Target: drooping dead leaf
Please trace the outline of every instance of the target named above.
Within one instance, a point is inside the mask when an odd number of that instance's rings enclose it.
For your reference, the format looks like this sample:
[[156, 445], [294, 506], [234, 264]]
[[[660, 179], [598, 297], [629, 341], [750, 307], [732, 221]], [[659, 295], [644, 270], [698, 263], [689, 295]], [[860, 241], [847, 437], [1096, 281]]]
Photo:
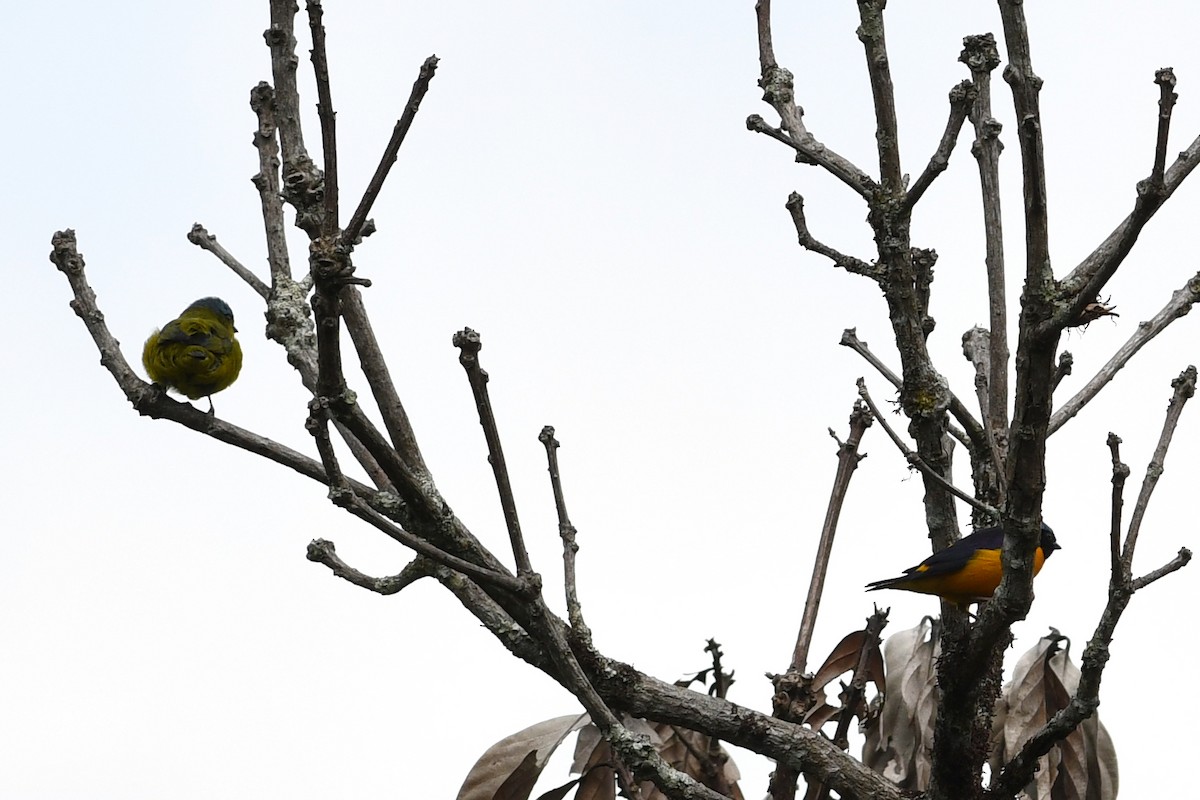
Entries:
[[[1058, 646], [1065, 638], [1053, 630], [1019, 659], [999, 704], [997, 716], [1003, 723], [994, 725], [993, 751], [990, 761], [994, 773], [1019, 751], [1022, 745], [1059, 711], [1066, 707], [1078, 686], [1080, 673], [1069, 657], [1068, 649]], [[1117, 760], [1111, 739], [1097, 716], [1093, 715], [1041, 759], [1040, 767], [1034, 779], [1022, 792], [1022, 796], [1034, 800], [1114, 800], [1118, 786]]]
[[[840, 675], [854, 670], [858, 664], [862, 648], [868, 647], [863, 676], [864, 683], [874, 683], [878, 693], [883, 694], [885, 687], [885, 673], [883, 657], [878, 646], [874, 644], [864, 629], [846, 635], [833, 649], [822, 665], [813, 676], [810, 690], [820, 698], [805, 714], [801, 721], [814, 729], [818, 729], [842, 713], [849, 698], [848, 683], [842, 683], [837, 706], [828, 702], [828, 694], [825, 690], [826, 686]], [[864, 723], [870, 715], [865, 697], [857, 697], [852, 712]]]
[[[580, 777], [569, 781], [563, 785], [547, 791], [539, 796], [535, 800], [563, 800], [572, 789], [579, 785], [580, 789], [575, 795], [575, 800], [583, 800], [589, 797], [593, 800], [600, 795], [585, 795], [583, 784], [590, 778], [593, 773], [608, 770], [611, 775], [612, 769], [605, 764], [597, 764], [583, 773]], [[609, 793], [602, 796], [615, 799], [615, 791], [612, 787], [613, 782], [610, 776], [609, 785]]]
[[580, 730], [577, 739], [571, 771], [582, 775], [575, 800], [616, 800], [616, 783], [615, 770], [609, 765], [613, 763], [611, 749], [595, 725], [589, 724]]
[[[831, 652], [824, 663], [815, 673], [812, 685], [814, 690], [822, 689], [835, 678], [854, 669], [858, 663], [860, 651], [867, 641], [867, 633], [863, 629], [846, 635]], [[885, 672], [883, 659], [877, 647], [871, 646], [866, 664], [866, 680], [875, 683], [879, 692], [884, 690]]]
[[565, 716], [543, 721], [507, 737], [488, 748], [468, 773], [457, 795], [457, 800], [528, 800], [536, 782], [551, 755], [569, 734], [588, 723], [588, 715], [582, 714]]
[[883, 707], [879, 717], [867, 723], [862, 762], [905, 789], [920, 791], [927, 788], [930, 778], [933, 731], [937, 705], [936, 661], [940, 651], [940, 622], [926, 616], [914, 628], [896, 632], [885, 641], [883, 648], [886, 676]]

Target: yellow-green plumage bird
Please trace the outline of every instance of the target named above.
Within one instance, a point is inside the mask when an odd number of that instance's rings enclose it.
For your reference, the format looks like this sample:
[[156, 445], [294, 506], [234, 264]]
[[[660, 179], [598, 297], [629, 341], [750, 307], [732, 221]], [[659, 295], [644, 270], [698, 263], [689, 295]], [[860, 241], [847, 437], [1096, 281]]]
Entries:
[[234, 317], [229, 305], [219, 298], [207, 297], [196, 301], [186, 308], [179, 317], [153, 333], [146, 341], [143, 350], [143, 364], [152, 381], [179, 392], [192, 400], [208, 396], [210, 405], [209, 414], [213, 413], [211, 395], [229, 387], [238, 377], [242, 363], [242, 351], [235, 335]]

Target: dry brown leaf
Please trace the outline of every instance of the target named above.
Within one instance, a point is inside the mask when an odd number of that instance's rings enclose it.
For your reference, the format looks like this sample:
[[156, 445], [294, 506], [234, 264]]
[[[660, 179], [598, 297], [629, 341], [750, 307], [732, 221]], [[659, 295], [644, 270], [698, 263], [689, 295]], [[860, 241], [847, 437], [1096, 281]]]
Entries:
[[564, 785], [548, 791], [539, 796], [536, 800], [563, 800], [570, 791], [573, 788], [579, 783], [581, 779], [573, 779]]
[[[878, 693], [883, 694], [885, 686], [885, 673], [883, 657], [878, 646], [870, 644], [865, 629], [847, 634], [834, 648], [812, 678], [811, 691], [819, 698], [814, 706], [807, 711], [802, 722], [817, 730], [842, 713], [849, 697], [848, 683], [840, 683], [841, 689], [838, 695], [838, 705], [828, 703], [827, 685], [840, 675], [854, 670], [858, 664], [862, 647], [866, 644], [869, 648], [862, 677], [864, 684], [873, 682]], [[858, 697], [851, 712], [865, 723], [869, 715], [870, 708], [865, 697]]]
[[937, 698], [936, 661], [940, 651], [940, 625], [930, 617], [925, 617], [913, 628], [896, 632], [885, 641], [883, 651], [886, 673], [883, 707], [879, 717], [867, 725], [863, 754], [864, 763], [905, 789], [920, 791], [927, 788], [931, 769], [931, 755]]
[[819, 729], [836, 716], [841, 709], [839, 707], [833, 706], [823, 701], [821, 701], [805, 714], [801, 722], [808, 725], [815, 730]]
[[588, 715], [565, 716], [543, 721], [507, 737], [488, 748], [468, 773], [457, 795], [458, 800], [527, 800], [537, 779], [552, 753], [571, 732], [588, 723]]
[[[860, 651], [866, 639], [866, 632], [860, 629], [845, 636], [831, 652], [822, 666], [817, 670], [812, 682], [812, 689], [816, 691], [822, 689], [835, 678], [854, 669], [858, 662]], [[882, 657], [877, 647], [872, 647], [867, 659], [865, 680], [874, 682], [881, 692], [884, 687], [884, 666]]]
[[611, 748], [601, 735], [599, 730], [594, 724], [588, 724], [578, 734], [571, 773], [583, 773], [575, 800], [616, 800], [616, 785], [615, 772], [612, 768], [601, 765], [612, 763]]
[[[1003, 723], [994, 724], [994, 731], [1001, 731], [1001, 736], [994, 736], [993, 753], [989, 760], [994, 772], [1017, 753], [1026, 740], [1040, 729], [1060, 710], [1066, 707], [1078, 686], [1080, 672], [1069, 657], [1068, 649], [1058, 646], [1064, 637], [1053, 631], [1022, 656], [1014, 668], [1012, 679], [1006, 688], [997, 712]], [[1022, 796], [1036, 800], [1113, 800], [1118, 788], [1117, 761], [1111, 738], [1095, 714], [1041, 759], [1040, 767], [1034, 779], [1022, 792]]]

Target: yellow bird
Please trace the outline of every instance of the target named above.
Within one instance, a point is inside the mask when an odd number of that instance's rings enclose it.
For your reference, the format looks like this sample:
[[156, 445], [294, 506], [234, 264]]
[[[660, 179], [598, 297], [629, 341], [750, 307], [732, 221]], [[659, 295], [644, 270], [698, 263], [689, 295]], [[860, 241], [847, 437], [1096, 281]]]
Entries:
[[143, 350], [143, 364], [152, 381], [179, 392], [192, 400], [208, 397], [210, 405], [209, 413], [213, 414], [212, 395], [230, 386], [238, 377], [242, 363], [242, 351], [235, 335], [234, 317], [229, 305], [219, 298], [207, 297], [196, 301], [186, 308], [179, 317], [153, 333], [146, 341]]
[[[868, 583], [867, 590], [897, 589], [940, 596], [961, 606], [989, 599], [1002, 580], [1002, 552], [1004, 533], [1002, 527], [991, 527], [974, 532], [905, 571], [900, 577]], [[1034, 553], [1032, 573], [1035, 577], [1052, 553], [1061, 548], [1051, 528], [1043, 523], [1039, 543]]]

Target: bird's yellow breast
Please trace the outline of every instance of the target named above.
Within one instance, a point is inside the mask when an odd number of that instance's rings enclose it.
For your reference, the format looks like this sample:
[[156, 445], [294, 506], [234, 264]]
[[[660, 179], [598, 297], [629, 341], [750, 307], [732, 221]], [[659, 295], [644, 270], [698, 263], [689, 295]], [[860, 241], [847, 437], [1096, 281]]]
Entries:
[[[963, 603], [990, 598], [999, 584], [1002, 576], [1001, 550], [996, 549], [979, 549], [955, 572], [921, 578], [919, 574], [929, 569], [924, 565], [917, 568], [916, 573], [905, 587], [918, 592], [938, 595], [955, 602]], [[1045, 555], [1039, 546], [1034, 552], [1033, 575], [1037, 575], [1044, 563]]]

